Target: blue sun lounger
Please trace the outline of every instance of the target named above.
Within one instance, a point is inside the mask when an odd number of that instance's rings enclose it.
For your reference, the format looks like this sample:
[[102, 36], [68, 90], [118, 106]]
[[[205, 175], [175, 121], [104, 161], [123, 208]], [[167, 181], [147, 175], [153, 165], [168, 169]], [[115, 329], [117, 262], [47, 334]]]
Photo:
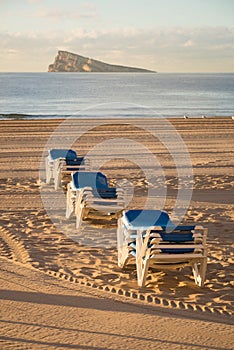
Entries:
[[77, 157], [76, 151], [69, 149], [70, 150], [64, 149], [51, 149], [46, 159], [46, 183], [50, 184], [53, 180], [55, 190], [67, 184], [71, 179], [71, 173], [80, 170], [78, 171], [86, 170], [90, 170], [90, 163], [88, 159], [84, 157]]
[[206, 245], [207, 229], [197, 225], [181, 225], [177, 226], [172, 223], [167, 213], [159, 210], [131, 210], [124, 211], [122, 216], [118, 221], [117, 237], [118, 247], [118, 264], [121, 268], [125, 268], [129, 263], [134, 262], [136, 265], [138, 285], [142, 288], [145, 284], [149, 268], [164, 269], [180, 268], [186, 265], [191, 266], [196, 284], [201, 287], [204, 285], [207, 263], [207, 252]]
[[76, 152], [74, 150], [68, 149], [52, 149], [48, 150], [48, 155], [45, 160], [46, 179], [46, 183], [49, 184], [53, 179], [54, 181], [55, 171], [55, 162], [58, 161], [66, 159], [75, 159], [77, 156]]
[[88, 172], [85, 171], [81, 172], [76, 172], [72, 174], [72, 179], [67, 188], [67, 195], [66, 218], [70, 218], [73, 213], [76, 217], [76, 226], [78, 229], [85, 218], [103, 218], [107, 220], [111, 220], [120, 216], [125, 204], [123, 193], [122, 189], [109, 188], [106, 176], [100, 172]]

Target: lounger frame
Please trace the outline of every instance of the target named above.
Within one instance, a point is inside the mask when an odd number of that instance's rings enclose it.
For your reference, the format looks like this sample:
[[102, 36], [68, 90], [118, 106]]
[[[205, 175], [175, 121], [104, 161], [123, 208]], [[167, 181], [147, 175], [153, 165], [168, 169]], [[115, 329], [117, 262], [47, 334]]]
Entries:
[[53, 168], [54, 187], [56, 191], [57, 190], [63, 186], [69, 184], [67, 183], [71, 181], [71, 174], [77, 171], [89, 171], [91, 167], [90, 162], [90, 160], [84, 157], [80, 165], [67, 165], [66, 163], [66, 159], [62, 158], [58, 158], [55, 162]]
[[97, 196], [93, 194], [93, 188], [88, 186], [77, 189], [74, 185], [73, 181], [67, 184], [66, 213], [66, 218], [69, 219], [74, 214], [76, 218], [76, 228], [79, 229], [84, 219], [93, 217], [100, 218], [110, 221], [110, 220], [117, 219], [121, 216], [125, 206], [125, 202], [124, 193], [122, 189], [116, 189], [116, 198], [108, 198], [108, 199]]
[[[55, 176], [55, 163], [58, 162], [63, 161], [66, 157], [66, 155], [70, 152], [72, 156], [72, 158], [75, 158], [76, 157], [76, 153], [74, 150], [66, 149], [51, 149], [49, 150], [48, 151], [48, 155], [45, 159], [45, 167], [46, 179], [46, 183], [49, 184], [54, 180]], [[51, 154], [54, 152], [58, 153], [57, 154], [55, 158], [52, 158]]]
[[[162, 240], [160, 233], [160, 231], [163, 231], [161, 226], [156, 226], [142, 229], [138, 228], [134, 229], [130, 226], [124, 215], [118, 220], [117, 238], [118, 246], [118, 267], [125, 268], [129, 262], [134, 262], [136, 265], [138, 285], [142, 288], [145, 284], [149, 268], [164, 269], [176, 269], [187, 265], [191, 266], [195, 282], [199, 287], [203, 287], [204, 285], [207, 266], [207, 251], [206, 242], [208, 230], [200, 225], [195, 226], [192, 232], [194, 241], [173, 243]], [[192, 252], [174, 253], [172, 252], [178, 249], [186, 250], [188, 249], [194, 251]], [[170, 249], [172, 253], [165, 253], [162, 251]], [[131, 248], [135, 243], [135, 249]]]
[[75, 206], [76, 228], [79, 229], [84, 219], [93, 217], [100, 218], [107, 220], [119, 219], [125, 206], [124, 194], [122, 190], [120, 189], [116, 191], [117, 196], [116, 199], [107, 199], [95, 196], [93, 192], [92, 188], [87, 187], [82, 189], [79, 194], [76, 198]]

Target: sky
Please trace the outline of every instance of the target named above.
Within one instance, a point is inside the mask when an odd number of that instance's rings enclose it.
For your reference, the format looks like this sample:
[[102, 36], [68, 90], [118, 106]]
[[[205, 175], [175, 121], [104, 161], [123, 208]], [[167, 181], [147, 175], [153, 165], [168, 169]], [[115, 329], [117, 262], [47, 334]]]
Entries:
[[0, 0], [0, 72], [46, 72], [49, 64], [53, 62], [58, 50], [64, 50], [100, 60], [108, 63], [132, 66], [155, 70], [159, 72], [234, 72], [234, 0], [87, 0]]

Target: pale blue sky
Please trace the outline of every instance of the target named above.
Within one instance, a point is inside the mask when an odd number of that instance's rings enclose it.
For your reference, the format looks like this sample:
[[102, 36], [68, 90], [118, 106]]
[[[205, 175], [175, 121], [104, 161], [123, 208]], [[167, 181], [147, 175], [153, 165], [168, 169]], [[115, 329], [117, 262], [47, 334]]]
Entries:
[[52, 62], [59, 48], [112, 63], [143, 67], [163, 72], [222, 72], [234, 72], [234, 0], [109, 0], [0, 0], [0, 71], [46, 71], [48, 64]]

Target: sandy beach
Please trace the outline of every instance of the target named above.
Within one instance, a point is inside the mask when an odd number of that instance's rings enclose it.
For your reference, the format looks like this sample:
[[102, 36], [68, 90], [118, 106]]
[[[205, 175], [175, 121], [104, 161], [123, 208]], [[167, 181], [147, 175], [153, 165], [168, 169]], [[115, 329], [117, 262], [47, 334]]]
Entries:
[[[53, 186], [46, 186], [39, 178], [40, 162], [49, 137], [63, 120], [0, 120], [0, 278], [0, 297], [1, 301], [0, 318], [1, 326], [0, 349], [203, 349], [234, 349], [233, 322], [233, 257], [233, 228], [234, 210], [233, 197], [234, 175], [233, 171], [234, 137], [234, 121], [230, 118], [195, 118], [191, 119], [170, 119], [171, 123], [184, 142], [188, 150], [193, 169], [194, 180], [192, 197], [183, 219], [184, 223], [199, 223], [208, 229], [208, 266], [204, 289], [195, 286], [190, 269], [186, 267], [181, 271], [157, 271], [149, 274], [145, 288], [138, 288], [135, 269], [123, 271], [117, 266], [116, 223], [85, 222], [79, 234], [75, 230], [75, 218], [67, 222], [60, 212], [52, 220], [45, 209], [42, 199], [43, 194], [57, 199]], [[158, 186], [166, 185], [167, 193], [164, 209], [172, 213], [179, 187], [175, 162], [162, 142], [145, 131], [144, 128], [167, 133], [165, 126], [159, 122], [145, 119], [142, 123], [142, 129], [134, 127], [131, 119], [124, 126], [116, 120], [94, 128], [76, 140], [76, 127], [82, 132], [93, 121], [85, 120], [74, 121], [75, 128], [65, 128], [61, 138], [65, 138], [73, 133], [75, 141], [72, 146], [82, 157], [99, 144], [114, 137], [129, 139], [143, 146], [158, 158], [161, 168], [156, 167], [152, 176], [158, 177]], [[134, 195], [127, 207], [133, 209], [144, 208], [149, 182], [138, 165], [126, 159], [123, 151], [122, 158], [110, 160], [103, 155], [101, 170], [106, 174], [111, 186], [115, 186], [117, 181], [126, 178], [134, 186]], [[146, 153], [145, 165], [150, 169]], [[162, 167], [165, 178], [160, 177]], [[136, 155], [139, 149], [133, 148]]]

